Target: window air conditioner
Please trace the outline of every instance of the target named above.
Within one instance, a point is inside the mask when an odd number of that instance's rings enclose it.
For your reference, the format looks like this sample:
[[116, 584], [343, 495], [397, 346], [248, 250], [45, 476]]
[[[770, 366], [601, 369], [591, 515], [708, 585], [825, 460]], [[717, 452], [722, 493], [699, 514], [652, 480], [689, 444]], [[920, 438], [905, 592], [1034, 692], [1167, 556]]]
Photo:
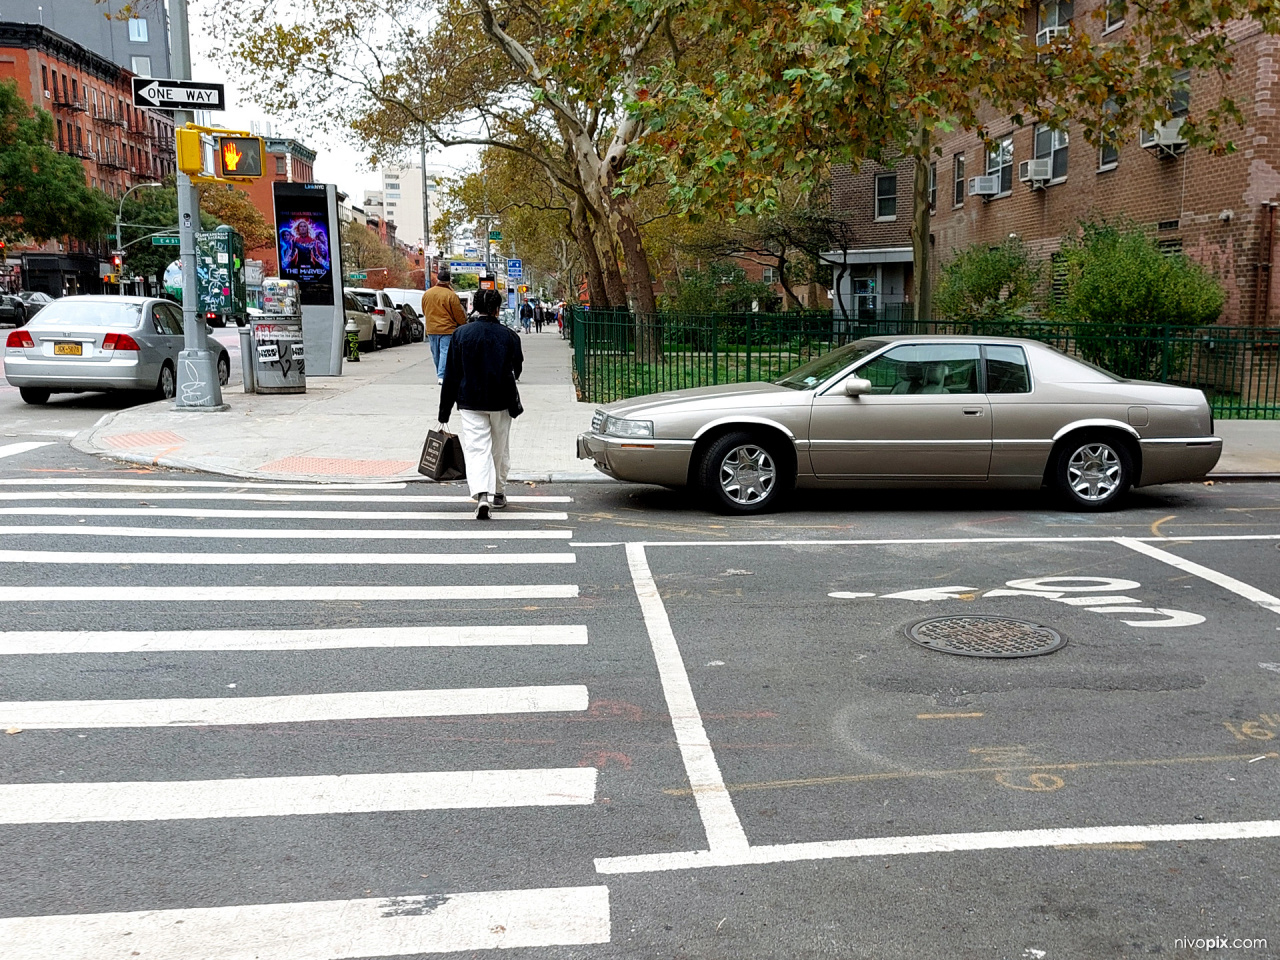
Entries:
[[970, 178], [968, 196], [994, 197], [1000, 193], [1000, 175], [985, 175]]
[[1030, 184], [1033, 190], [1041, 187], [1052, 179], [1052, 160], [1047, 158], [1022, 161], [1019, 166], [1019, 181]]
[[1036, 42], [1037, 46], [1043, 46], [1047, 45], [1053, 40], [1058, 37], [1066, 36], [1069, 32], [1069, 27], [1065, 26], [1057, 26], [1040, 29], [1036, 35]]
[[1139, 142], [1141, 147], [1147, 149], [1154, 149], [1163, 154], [1172, 155], [1179, 153], [1186, 145], [1187, 141], [1181, 135], [1182, 118], [1173, 118], [1167, 121], [1157, 124], [1153, 130], [1141, 130], [1139, 134]]

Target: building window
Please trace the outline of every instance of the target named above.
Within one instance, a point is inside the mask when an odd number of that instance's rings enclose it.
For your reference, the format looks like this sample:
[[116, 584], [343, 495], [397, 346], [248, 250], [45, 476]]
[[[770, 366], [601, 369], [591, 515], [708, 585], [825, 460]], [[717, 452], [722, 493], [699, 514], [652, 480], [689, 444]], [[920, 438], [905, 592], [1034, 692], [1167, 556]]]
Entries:
[[63, 137], [63, 124], [60, 118], [57, 122], [57, 136], [58, 148], [60, 151], [65, 150], [65, 145]]
[[897, 173], [892, 173], [878, 174], [875, 178], [875, 220], [896, 220], [897, 204]]
[[1119, 145], [1113, 142], [1108, 141], [1103, 143], [1099, 151], [1099, 172], [1101, 172], [1113, 169], [1118, 165], [1119, 153]]
[[1191, 94], [1189, 70], [1181, 70], [1173, 73], [1173, 80], [1176, 86], [1175, 91], [1168, 104], [1172, 117], [1186, 117], [1189, 112]]
[[276, 175], [286, 175], [286, 159], [278, 155], [275, 159]]
[[988, 149], [986, 160], [986, 175], [999, 177], [999, 194], [1003, 195], [1011, 192], [1013, 176], [1013, 139], [1011, 135], [999, 141], [994, 148]]
[[762, 282], [769, 285], [777, 284], [779, 282], [778, 271], [776, 267], [764, 267], [762, 271]]
[[963, 207], [965, 192], [965, 158], [963, 153], [954, 155], [953, 164], [953, 207]]
[[148, 56], [133, 56], [131, 59], [133, 73], [141, 77], [151, 77], [151, 58]]
[[395, 193], [387, 193], [386, 195], [388, 199], [400, 199], [401, 194], [397, 192]]
[[149, 41], [148, 21], [144, 18], [129, 18], [128, 23], [129, 40], [133, 42], [140, 42], [144, 43]]
[[1106, 4], [1104, 33], [1123, 25], [1125, 19], [1127, 8], [1127, 3], [1123, 0], [1112, 0]]
[[1073, 3], [1069, 0], [1051, 0], [1040, 5], [1038, 16], [1038, 32], [1037, 41], [1046, 43], [1048, 38], [1044, 41], [1040, 41], [1040, 36], [1046, 30], [1056, 28], [1064, 28], [1068, 26], [1073, 16]]
[[1068, 167], [1068, 135], [1066, 131], [1055, 129], [1040, 123], [1035, 129], [1034, 140], [1034, 158], [1039, 159], [1051, 159], [1051, 176], [1053, 180], [1066, 179]]
[[385, 189], [390, 190], [397, 190], [401, 188], [399, 182], [389, 182], [389, 181], [384, 184]]
[[49, 77], [47, 65], [43, 64], [41, 65], [42, 89], [46, 94], [49, 92]]
[[72, 78], [71, 83], [71, 96], [73, 101], [79, 100], [79, 92], [76, 78]]
[[937, 166], [936, 162], [931, 162], [929, 170], [929, 206], [931, 210], [936, 209], [937, 203]]

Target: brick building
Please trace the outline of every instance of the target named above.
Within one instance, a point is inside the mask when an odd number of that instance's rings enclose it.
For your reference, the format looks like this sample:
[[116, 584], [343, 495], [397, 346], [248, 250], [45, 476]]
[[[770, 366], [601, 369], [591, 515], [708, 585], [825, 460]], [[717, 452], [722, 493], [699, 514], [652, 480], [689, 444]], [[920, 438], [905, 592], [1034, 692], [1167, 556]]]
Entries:
[[[264, 147], [266, 157], [263, 176], [241, 188], [249, 197], [254, 206], [269, 224], [274, 225], [274, 201], [272, 184], [276, 182], [314, 183], [313, 169], [317, 153], [294, 139], [264, 137]], [[278, 253], [276, 246], [272, 245], [246, 252], [246, 258], [263, 262], [264, 275], [270, 277], [278, 276]]]
[[[1236, 67], [1228, 87], [1246, 116], [1244, 128], [1230, 132], [1238, 151], [1218, 158], [1179, 139], [1177, 117], [1220, 95], [1218, 77], [1189, 78], [1189, 93], [1170, 105], [1176, 117], [1156, 132], [1130, 132], [1113, 149], [1094, 149], [1077, 130], [1054, 131], [1040, 126], [1017, 126], [993, 113], [984, 118], [996, 148], [987, 149], [976, 134], [960, 131], [938, 137], [933, 162], [931, 245], [934, 270], [961, 249], [977, 244], [999, 244], [1013, 233], [1037, 256], [1050, 259], [1081, 220], [1126, 217], [1147, 229], [1163, 246], [1182, 251], [1216, 275], [1227, 294], [1221, 322], [1237, 325], [1280, 324], [1280, 291], [1269, 279], [1276, 252], [1273, 225], [1280, 192], [1280, 131], [1273, 94], [1277, 87], [1280, 39], [1265, 35], [1255, 22], [1238, 22], [1231, 27]], [[848, 248], [830, 253], [843, 277], [835, 312], [864, 317], [889, 314], [910, 299], [913, 160], [891, 165], [866, 164], [856, 175], [840, 168], [833, 172], [832, 203], [849, 216], [851, 240]], [[1124, 20], [1099, 20], [1090, 15], [1100, 0], [1083, 0], [1074, 5], [1043, 3], [1041, 17], [1063, 27], [1105, 34], [1127, 30]]]

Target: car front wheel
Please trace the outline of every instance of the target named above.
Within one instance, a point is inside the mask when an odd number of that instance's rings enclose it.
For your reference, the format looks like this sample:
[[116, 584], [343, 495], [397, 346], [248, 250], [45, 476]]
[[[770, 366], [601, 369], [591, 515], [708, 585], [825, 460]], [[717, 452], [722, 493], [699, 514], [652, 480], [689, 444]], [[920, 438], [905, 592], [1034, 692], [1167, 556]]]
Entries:
[[1134, 475], [1133, 458], [1127, 445], [1114, 437], [1104, 434], [1084, 434], [1067, 440], [1058, 450], [1053, 467], [1053, 485], [1059, 496], [1075, 509], [1093, 511], [1109, 509], [1119, 501], [1132, 484]]
[[753, 514], [775, 509], [793, 486], [795, 479], [794, 470], [775, 442], [745, 431], [736, 431], [719, 438], [706, 450], [699, 464], [698, 478], [700, 487], [714, 509], [724, 513]]
[[230, 380], [230, 363], [229, 356], [225, 355], [219, 356], [217, 365], [219, 384], [224, 387], [228, 385]]
[[174, 367], [166, 361], [162, 368], [156, 389], [157, 398], [164, 400], [172, 400], [176, 395], [176, 373]]

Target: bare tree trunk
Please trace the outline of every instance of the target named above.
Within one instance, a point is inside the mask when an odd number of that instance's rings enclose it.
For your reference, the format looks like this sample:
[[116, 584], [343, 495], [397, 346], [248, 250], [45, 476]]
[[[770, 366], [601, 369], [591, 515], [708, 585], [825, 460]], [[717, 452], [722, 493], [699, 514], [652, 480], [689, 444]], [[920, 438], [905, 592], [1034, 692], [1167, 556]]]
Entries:
[[784, 292], [784, 310], [801, 309], [803, 305], [788, 283], [786, 277], [785, 268], [787, 261], [785, 253], [777, 255], [777, 266], [779, 282]]
[[[581, 252], [585, 267], [590, 304], [597, 309], [606, 308], [612, 305], [610, 297], [606, 288], [605, 280], [585, 205], [580, 198], [573, 198], [570, 203], [570, 228], [575, 242]], [[576, 303], [577, 291], [573, 289], [572, 294]]]
[[930, 173], [929, 150], [930, 138], [928, 130], [922, 128], [917, 136], [918, 153], [916, 157], [913, 184], [913, 218], [911, 232], [913, 255], [913, 284], [914, 318], [918, 323], [930, 319], [932, 289], [929, 242], [930, 226]]
[[638, 362], [653, 364], [662, 361], [662, 344], [660, 320], [652, 287], [652, 276], [646, 254], [628, 201], [624, 198], [619, 202], [612, 203], [611, 218], [622, 249], [627, 272], [627, 285], [630, 303], [635, 315], [635, 357]]

